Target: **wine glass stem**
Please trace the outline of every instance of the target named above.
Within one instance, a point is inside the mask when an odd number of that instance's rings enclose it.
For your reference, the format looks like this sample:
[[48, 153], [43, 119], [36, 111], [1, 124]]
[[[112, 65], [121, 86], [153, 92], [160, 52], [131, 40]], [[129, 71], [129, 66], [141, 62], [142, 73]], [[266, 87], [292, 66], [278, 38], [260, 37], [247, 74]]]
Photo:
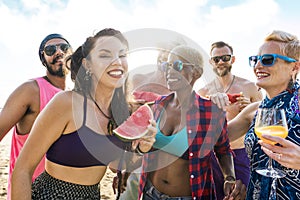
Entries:
[[273, 164], [272, 166], [273, 161], [272, 158], [269, 157], [268, 170], [269, 168], [272, 177], [272, 181], [271, 188], [269, 196], [269, 200], [276, 200], [277, 196], [276, 190], [276, 186], [277, 178], [274, 173]]
[[269, 196], [269, 200], [276, 200], [277, 198], [276, 188], [277, 186], [277, 178], [273, 178], [272, 181], [271, 188]]
[[269, 157], [268, 169], [271, 170], [273, 170], [272, 162], [273, 162], [272, 158]]

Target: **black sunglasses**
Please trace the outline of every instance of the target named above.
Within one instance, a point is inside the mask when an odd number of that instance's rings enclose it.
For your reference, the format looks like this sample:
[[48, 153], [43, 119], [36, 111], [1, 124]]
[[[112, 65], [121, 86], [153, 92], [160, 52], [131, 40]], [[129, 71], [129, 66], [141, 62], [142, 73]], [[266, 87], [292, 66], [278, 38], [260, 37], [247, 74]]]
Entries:
[[172, 63], [166, 62], [162, 62], [161, 67], [162, 71], [166, 72], [169, 68], [171, 68], [179, 72], [181, 72], [182, 71], [184, 66], [194, 66], [194, 64], [190, 63], [184, 63], [180, 60], [177, 60]]
[[69, 44], [64, 43], [60, 43], [58, 44], [45, 46], [44, 51], [47, 56], [51, 56], [55, 54], [58, 49], [57, 48], [59, 45], [60, 50], [64, 52], [65, 53], [69, 50], [70, 46]]
[[213, 60], [215, 64], [218, 64], [221, 59], [224, 63], [225, 62], [231, 61], [230, 60], [232, 56], [233, 55], [223, 55], [221, 56], [217, 56], [211, 57], [211, 60]]
[[258, 61], [259, 60], [262, 66], [270, 67], [274, 65], [277, 58], [279, 58], [285, 61], [290, 62], [294, 62], [298, 61], [294, 59], [289, 57], [277, 54], [263, 54], [265, 55], [257, 56], [259, 55], [254, 56], [250, 56], [249, 59], [249, 64], [251, 67], [255, 67]]

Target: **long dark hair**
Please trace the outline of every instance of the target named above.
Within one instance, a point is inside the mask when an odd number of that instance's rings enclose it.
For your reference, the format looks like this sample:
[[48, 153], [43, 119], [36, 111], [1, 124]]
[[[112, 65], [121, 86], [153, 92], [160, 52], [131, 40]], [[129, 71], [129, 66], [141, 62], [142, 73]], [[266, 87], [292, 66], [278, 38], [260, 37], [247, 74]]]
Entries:
[[[88, 56], [91, 51], [95, 46], [95, 42], [101, 37], [107, 36], [111, 36], [115, 37], [121, 41], [128, 49], [128, 42], [121, 32], [117, 30], [111, 28], [107, 28], [100, 31], [93, 36], [87, 38], [85, 42], [82, 46], [78, 47], [71, 57], [71, 78], [75, 83], [74, 87], [74, 91], [75, 91], [89, 97], [90, 93], [92, 80], [87, 78], [87, 71], [82, 65], [82, 60]], [[112, 117], [116, 124], [119, 125], [126, 120], [129, 116], [129, 107], [126, 101], [124, 92], [122, 87], [115, 89], [111, 103]]]

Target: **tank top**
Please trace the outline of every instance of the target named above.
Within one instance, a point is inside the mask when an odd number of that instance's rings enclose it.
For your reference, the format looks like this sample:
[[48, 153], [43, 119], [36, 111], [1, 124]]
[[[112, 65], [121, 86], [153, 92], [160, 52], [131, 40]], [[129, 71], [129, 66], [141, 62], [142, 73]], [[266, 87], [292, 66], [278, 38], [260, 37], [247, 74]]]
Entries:
[[[11, 175], [15, 165], [15, 163], [21, 151], [21, 150], [29, 135], [29, 133], [24, 135], [17, 134], [17, 130], [16, 126], [15, 126], [12, 131], [11, 151], [10, 154], [10, 164], [9, 171], [8, 188], [7, 199], [10, 200], [11, 179]], [[37, 83], [39, 88], [40, 104], [40, 110], [41, 112], [46, 105], [46, 104], [51, 100], [54, 95], [63, 90], [54, 86], [42, 77], [39, 77], [34, 79]], [[45, 167], [45, 156], [38, 165], [34, 172], [32, 179], [32, 181], [44, 171]]]
[[175, 134], [168, 136], [164, 135], [161, 131], [159, 127], [160, 127], [160, 122], [162, 111], [158, 119], [156, 127], [157, 127], [156, 141], [153, 145], [154, 148], [162, 150], [170, 154], [174, 155], [183, 159], [188, 160], [188, 146], [189, 148], [188, 141], [187, 130], [186, 126], [178, 132]]
[[97, 133], [86, 126], [87, 104], [87, 99], [88, 98], [84, 97], [84, 103], [83, 110], [84, 108], [83, 122], [82, 126], [78, 129], [73, 132], [66, 134], [61, 135], [59, 139], [52, 144], [46, 154], [47, 159], [57, 164], [73, 167], [77, 167], [106, 166], [111, 162], [121, 157], [124, 151], [126, 145], [131, 143], [122, 141], [117, 137], [113, 135], [109, 135], [101, 134]]

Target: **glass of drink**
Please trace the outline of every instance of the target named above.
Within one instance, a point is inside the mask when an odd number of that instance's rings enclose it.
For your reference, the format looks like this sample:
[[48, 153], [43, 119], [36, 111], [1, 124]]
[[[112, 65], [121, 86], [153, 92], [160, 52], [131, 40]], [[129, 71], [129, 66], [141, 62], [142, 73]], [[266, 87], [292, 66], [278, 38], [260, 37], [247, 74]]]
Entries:
[[[284, 138], [286, 138], [288, 134], [288, 129], [284, 110], [282, 109], [266, 108], [259, 108], [258, 111], [255, 123], [255, 127], [254, 129], [257, 136], [262, 140], [267, 143], [275, 145], [274, 144], [274, 142], [265, 139], [261, 137], [263, 133], [264, 134], [267, 134]], [[270, 157], [269, 160], [268, 167], [264, 169], [257, 169], [256, 172], [264, 176], [270, 177], [273, 178], [282, 178], [286, 175], [285, 174], [282, 170], [277, 169], [272, 166], [272, 160]]]
[[[255, 126], [254, 129], [257, 136], [262, 140], [267, 143], [275, 145], [274, 144], [274, 142], [265, 139], [261, 137], [263, 133], [264, 134], [267, 134], [284, 138], [286, 138], [288, 134], [288, 130], [287, 123], [284, 110], [283, 109], [265, 108], [259, 108], [257, 114], [255, 122]], [[278, 198], [277, 197], [276, 188], [277, 178], [282, 178], [286, 176], [285, 172], [279, 169], [273, 167], [272, 163], [273, 161], [270, 157], [269, 160], [267, 168], [257, 169], [256, 170], [257, 173], [272, 178], [272, 181], [271, 188], [269, 196], [269, 200]]]

